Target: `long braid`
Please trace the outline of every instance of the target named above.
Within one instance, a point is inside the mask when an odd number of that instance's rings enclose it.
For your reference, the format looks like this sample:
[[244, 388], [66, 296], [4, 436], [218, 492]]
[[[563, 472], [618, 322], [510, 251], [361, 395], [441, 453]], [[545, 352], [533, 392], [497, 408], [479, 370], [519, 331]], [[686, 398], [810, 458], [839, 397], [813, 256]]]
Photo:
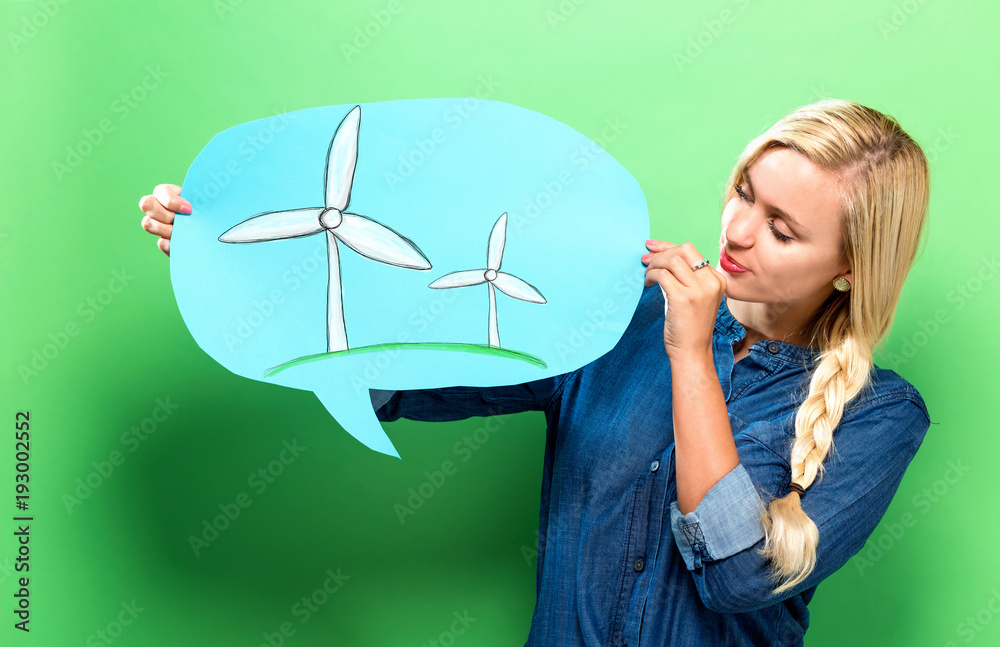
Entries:
[[771, 501], [760, 517], [766, 533], [763, 554], [770, 560], [777, 585], [775, 593], [784, 592], [802, 582], [815, 567], [819, 534], [816, 524], [804, 513], [797, 488], [806, 489], [823, 476], [825, 459], [833, 449], [834, 434], [849, 403], [869, 384], [873, 351], [889, 330], [905, 277], [915, 258], [927, 210], [929, 180], [926, 158], [920, 148], [891, 117], [856, 103], [836, 100], [824, 100], [796, 110], [749, 143], [730, 174], [724, 201], [732, 200], [747, 167], [769, 149], [778, 146], [793, 149], [820, 167], [838, 173], [843, 212], [843, 251], [851, 271], [851, 292], [833, 293], [805, 332], [810, 338], [808, 345], [822, 351], [809, 382], [809, 390], [795, 417], [795, 437], [789, 454], [791, 493]]
[[[791, 451], [791, 481], [806, 489], [818, 478], [822, 478], [824, 460], [833, 447], [833, 437], [846, 405], [867, 385], [871, 366], [871, 357], [848, 337], [822, 355], [810, 380], [809, 393], [797, 412], [795, 423], [795, 438]], [[772, 500], [762, 517], [766, 538], [762, 552], [772, 563], [775, 576], [783, 582], [774, 591], [779, 593], [800, 583], [814, 569], [819, 535], [816, 525], [803, 511], [799, 493], [792, 491], [784, 497]]]

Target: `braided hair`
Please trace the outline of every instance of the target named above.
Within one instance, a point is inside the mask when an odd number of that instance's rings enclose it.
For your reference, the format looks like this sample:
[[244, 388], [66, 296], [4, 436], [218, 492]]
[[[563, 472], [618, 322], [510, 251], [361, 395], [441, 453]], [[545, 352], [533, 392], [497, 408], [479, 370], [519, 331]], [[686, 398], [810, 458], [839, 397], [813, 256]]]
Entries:
[[834, 436], [846, 406], [869, 385], [873, 353], [890, 328], [902, 286], [917, 252], [928, 203], [928, 169], [923, 151], [892, 117], [856, 103], [839, 100], [824, 100], [795, 110], [748, 144], [731, 173], [723, 200], [731, 200], [745, 170], [767, 150], [782, 146], [800, 153], [816, 165], [837, 174], [842, 205], [844, 253], [851, 268], [851, 290], [833, 293], [816, 314], [806, 333], [810, 345], [821, 351], [810, 378], [808, 392], [795, 415], [795, 437], [790, 449], [791, 491], [785, 496], [771, 500], [761, 516], [766, 538], [762, 553], [770, 560], [778, 594], [800, 584], [815, 568], [819, 531], [801, 506], [801, 493], [823, 475], [823, 462], [833, 448]]

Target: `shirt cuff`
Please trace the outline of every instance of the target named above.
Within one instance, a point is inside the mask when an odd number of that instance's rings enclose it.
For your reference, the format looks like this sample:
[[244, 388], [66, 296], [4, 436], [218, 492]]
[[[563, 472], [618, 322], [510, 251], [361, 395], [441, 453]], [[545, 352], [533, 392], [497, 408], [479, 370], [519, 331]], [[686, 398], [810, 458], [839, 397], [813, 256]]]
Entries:
[[740, 463], [709, 490], [695, 509], [686, 515], [681, 513], [675, 501], [670, 504], [670, 522], [675, 541], [689, 571], [699, 568], [706, 562], [723, 559], [756, 544], [764, 535], [764, 529], [759, 517], [764, 510], [761, 499], [745, 468]]
[[397, 391], [391, 390], [370, 389], [370, 396], [373, 408], [376, 412], [390, 400]]

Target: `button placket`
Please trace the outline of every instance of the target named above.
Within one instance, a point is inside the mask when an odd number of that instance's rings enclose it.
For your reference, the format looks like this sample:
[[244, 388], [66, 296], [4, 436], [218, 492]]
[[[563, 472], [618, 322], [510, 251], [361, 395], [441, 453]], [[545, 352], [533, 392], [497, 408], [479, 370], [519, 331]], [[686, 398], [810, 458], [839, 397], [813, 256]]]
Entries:
[[[631, 513], [624, 544], [626, 554], [620, 575], [622, 579], [620, 592], [612, 614], [610, 625], [611, 636], [614, 641], [622, 639], [630, 620], [634, 623], [634, 616], [639, 610], [632, 607], [631, 602], [636, 585], [645, 587], [649, 584], [638, 584], [639, 574], [645, 567], [645, 556], [648, 549], [648, 524], [650, 520], [650, 506], [654, 484], [658, 481], [653, 473], [647, 472], [639, 477], [633, 487], [633, 494], [631, 498]], [[633, 572], [628, 572], [630, 558]], [[644, 599], [644, 593], [637, 598]]]

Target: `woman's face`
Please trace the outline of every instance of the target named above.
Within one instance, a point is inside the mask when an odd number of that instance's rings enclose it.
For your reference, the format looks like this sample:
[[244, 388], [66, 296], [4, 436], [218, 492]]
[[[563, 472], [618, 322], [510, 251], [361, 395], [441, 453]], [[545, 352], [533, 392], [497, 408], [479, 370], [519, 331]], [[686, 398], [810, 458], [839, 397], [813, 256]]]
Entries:
[[841, 202], [838, 192], [838, 176], [815, 165], [802, 155], [789, 148], [771, 148], [747, 168], [736, 193], [725, 207], [722, 219], [719, 270], [727, 275], [726, 297], [742, 301], [778, 304], [786, 308], [800, 307], [812, 310], [819, 307], [833, 291], [832, 281], [840, 275], [850, 279], [849, 267], [843, 253]]

